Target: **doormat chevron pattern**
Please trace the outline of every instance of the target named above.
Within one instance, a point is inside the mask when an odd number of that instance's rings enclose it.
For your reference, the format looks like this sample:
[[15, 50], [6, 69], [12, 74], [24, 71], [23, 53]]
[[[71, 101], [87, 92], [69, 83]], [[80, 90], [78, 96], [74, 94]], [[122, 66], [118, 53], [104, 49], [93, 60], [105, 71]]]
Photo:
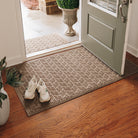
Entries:
[[50, 34], [40, 37], [29, 39], [25, 41], [26, 53], [27, 54], [28, 54], [40, 51], [51, 48], [59, 46], [65, 44], [69, 43], [68, 41], [63, 38], [58, 34], [57, 33], [53, 33], [51, 34]]
[[[97, 89], [117, 81], [123, 78], [113, 71], [102, 62], [83, 47], [79, 47], [74, 49], [58, 53], [48, 56], [43, 57], [38, 59], [32, 60], [17, 66], [17, 67], [23, 74], [23, 79], [24, 83], [22, 87], [16, 88], [16, 92], [26, 111], [28, 116], [30, 116], [50, 108], [66, 102], [73, 99], [93, 91]], [[47, 86], [51, 99], [49, 103], [45, 103], [41, 104], [39, 101], [39, 96], [36, 92], [36, 96], [35, 99], [28, 101], [30, 100], [24, 100], [24, 92], [26, 88], [29, 81], [33, 75], [36, 75], [37, 79], [42, 78], [45, 82]], [[127, 76], [133, 73], [136, 73], [138, 70], [137, 66], [132, 63], [128, 62], [126, 64], [125, 76]]]

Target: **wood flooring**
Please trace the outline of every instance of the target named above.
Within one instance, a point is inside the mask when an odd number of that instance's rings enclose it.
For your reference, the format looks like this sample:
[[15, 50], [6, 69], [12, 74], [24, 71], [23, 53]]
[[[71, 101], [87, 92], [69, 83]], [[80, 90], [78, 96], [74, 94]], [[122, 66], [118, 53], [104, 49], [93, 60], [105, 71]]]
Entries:
[[[10, 116], [8, 121], [5, 125], [0, 127], [0, 138], [9, 138], [7, 137], [16, 138], [138, 138], [138, 73], [112, 84], [99, 89], [88, 94], [50, 109], [46, 111], [42, 112], [31, 117], [27, 117], [26, 113], [13, 88], [7, 85], [5, 88], [9, 95], [10, 99], [11, 107]], [[132, 56], [129, 58], [133, 60]], [[135, 59], [134, 62], [138, 62]]]

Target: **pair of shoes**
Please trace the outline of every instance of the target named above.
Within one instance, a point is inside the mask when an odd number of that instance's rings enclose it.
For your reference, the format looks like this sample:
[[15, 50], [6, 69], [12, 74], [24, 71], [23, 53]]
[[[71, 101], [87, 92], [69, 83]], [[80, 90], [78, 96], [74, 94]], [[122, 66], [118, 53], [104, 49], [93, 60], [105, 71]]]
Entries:
[[44, 82], [40, 77], [40, 79], [37, 84], [37, 80], [35, 76], [34, 75], [30, 81], [29, 80], [28, 87], [25, 92], [24, 98], [27, 99], [33, 99], [35, 96], [36, 89], [37, 89], [39, 94], [40, 94], [40, 102], [46, 102], [50, 101], [50, 96], [47, 90], [47, 88]]

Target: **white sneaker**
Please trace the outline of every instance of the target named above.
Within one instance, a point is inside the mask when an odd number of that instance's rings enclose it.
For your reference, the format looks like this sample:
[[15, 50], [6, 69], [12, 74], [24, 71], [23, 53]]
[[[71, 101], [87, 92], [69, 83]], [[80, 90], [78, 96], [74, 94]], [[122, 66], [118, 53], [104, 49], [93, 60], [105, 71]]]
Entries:
[[28, 86], [25, 92], [24, 98], [27, 99], [33, 99], [35, 97], [35, 93], [37, 86], [37, 80], [35, 76], [34, 75], [30, 81], [29, 80]]
[[40, 78], [39, 83], [38, 81], [37, 89], [40, 94], [40, 102], [46, 102], [50, 101], [50, 96], [48, 92], [47, 88], [44, 81]]

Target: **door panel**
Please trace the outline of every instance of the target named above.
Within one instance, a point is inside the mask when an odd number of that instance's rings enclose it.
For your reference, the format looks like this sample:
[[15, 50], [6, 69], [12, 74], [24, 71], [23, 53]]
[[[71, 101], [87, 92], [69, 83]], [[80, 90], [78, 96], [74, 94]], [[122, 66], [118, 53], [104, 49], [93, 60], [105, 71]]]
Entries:
[[[123, 56], [124, 48], [124, 43], [125, 37], [126, 23], [122, 23], [120, 12], [118, 12], [119, 4], [120, 2], [116, 0], [88, 0], [90, 1], [83, 0], [82, 5], [82, 23], [81, 27], [82, 31], [82, 44], [90, 51], [115, 71], [122, 75], [124, 73], [122, 70], [122, 61], [124, 54]], [[111, 2], [113, 3], [112, 7], [114, 7], [114, 9], [112, 12], [111, 9], [108, 13], [108, 6], [102, 6], [103, 9], [100, 8], [102, 4], [99, 7], [99, 3], [98, 5], [96, 4], [101, 2], [108, 2], [108, 5], [109, 3], [111, 8]], [[126, 5], [125, 10], [125, 14], [127, 10]]]
[[[89, 20], [88, 25], [88, 34], [95, 39], [96, 39], [102, 43], [102, 45], [106, 47], [106, 46], [110, 48], [112, 48], [113, 40], [114, 30], [115, 29], [111, 27], [98, 20], [91, 16], [89, 16], [88, 19]], [[107, 35], [102, 35], [105, 34]]]

